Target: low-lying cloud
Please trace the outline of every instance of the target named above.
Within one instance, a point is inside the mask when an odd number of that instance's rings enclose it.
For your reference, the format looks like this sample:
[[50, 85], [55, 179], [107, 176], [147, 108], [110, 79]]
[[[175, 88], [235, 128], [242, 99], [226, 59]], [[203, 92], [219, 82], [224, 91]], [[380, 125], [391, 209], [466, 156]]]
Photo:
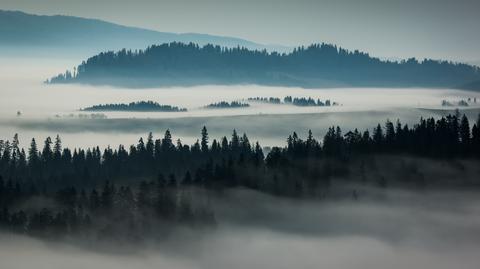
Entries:
[[195, 268], [215, 269], [219, 268], [330, 268], [334, 269], [349, 268], [381, 269], [386, 268], [423, 268], [428, 269], [477, 268], [480, 263], [478, 252], [480, 245], [480, 200], [474, 192], [444, 192], [438, 191], [422, 192], [371, 190], [371, 195], [359, 200], [331, 200], [299, 201], [294, 199], [278, 198], [250, 191], [236, 191], [223, 193], [215, 202], [218, 226], [210, 230], [197, 230], [179, 229], [162, 243], [148, 243], [137, 245], [106, 244], [101, 247], [94, 242], [78, 244], [71, 240], [63, 243], [47, 242], [21, 236], [1, 235], [0, 248], [0, 267], [10, 269], [35, 267], [52, 269], [61, 268], [170, 268], [174, 269]]

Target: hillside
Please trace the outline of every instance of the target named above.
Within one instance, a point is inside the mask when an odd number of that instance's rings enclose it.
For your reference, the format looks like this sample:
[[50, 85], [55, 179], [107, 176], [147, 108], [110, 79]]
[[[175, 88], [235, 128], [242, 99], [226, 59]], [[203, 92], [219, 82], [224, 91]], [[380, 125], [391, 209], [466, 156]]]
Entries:
[[480, 80], [475, 80], [477, 81], [472, 81], [463, 85], [460, 87], [459, 88], [461, 89], [473, 91], [480, 91]]
[[194, 44], [170, 43], [148, 47], [146, 50], [136, 51], [123, 50], [116, 52], [112, 51], [98, 54], [81, 63], [73, 72], [67, 72], [51, 79], [49, 83], [76, 83], [101, 84], [130, 87], [150, 87], [180, 85], [225, 84], [250, 84], [307, 87], [435, 87], [450, 88], [480, 80], [480, 69], [470, 65], [443, 61], [427, 60], [419, 61], [413, 58], [402, 62], [383, 61], [360, 51], [350, 51], [327, 44], [315, 44], [308, 47], [300, 47], [289, 53], [283, 53], [252, 50], [245, 48], [228, 48], [210, 45], [201, 46]]
[[118, 50], [123, 48], [136, 49], [144, 48], [149, 45], [175, 41], [182, 42], [194, 42], [200, 44], [212, 43], [228, 47], [242, 46], [254, 49], [266, 47], [262, 45], [238, 38], [191, 33], [180, 34], [156, 31], [124, 26], [99, 20], [68, 16], [40, 16], [17, 11], [6, 11], [0, 10], [0, 53], [26, 53], [45, 52], [49, 54], [62, 53], [80, 53], [89, 55], [107, 50]]

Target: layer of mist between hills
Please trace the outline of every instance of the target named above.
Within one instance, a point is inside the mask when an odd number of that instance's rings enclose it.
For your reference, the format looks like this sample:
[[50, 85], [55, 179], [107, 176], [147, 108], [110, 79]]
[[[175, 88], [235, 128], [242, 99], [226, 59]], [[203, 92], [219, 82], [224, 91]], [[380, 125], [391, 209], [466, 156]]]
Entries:
[[[344, 128], [364, 130], [374, 128], [377, 123], [381, 123], [388, 118], [392, 121], [399, 119], [402, 123], [412, 124], [417, 122], [422, 117], [439, 117], [454, 113], [456, 110], [428, 109], [394, 109], [390, 111], [368, 111], [309, 113], [287, 114], [264, 114], [248, 115], [196, 117], [187, 117], [156, 119], [152, 118], [133, 118], [92, 119], [72, 119], [66, 118], [39, 120], [20, 119], [8, 120], [3, 121], [5, 126], [10, 125], [25, 129], [61, 130], [66, 133], [91, 131], [106, 132], [135, 132], [153, 130], [162, 130], [171, 129], [182, 133], [198, 132], [203, 126], [207, 126], [211, 132], [226, 130], [228, 132], [236, 128], [242, 130], [252, 130], [247, 133], [260, 133], [266, 136], [280, 133], [288, 135], [292, 131], [306, 131], [310, 128], [319, 131], [324, 131], [333, 125], [338, 125]], [[472, 121], [476, 120], [480, 112], [479, 108], [459, 110], [459, 114], [466, 114]]]
[[[367, 129], [371, 131], [379, 123], [383, 125], [387, 118], [394, 122], [398, 119], [404, 124], [413, 125], [422, 117], [439, 117], [454, 113], [454, 111], [438, 110], [395, 109], [390, 111], [366, 111], [296, 114], [267, 114], [232, 116], [187, 117], [158, 119], [150, 118], [93, 118], [80, 119], [76, 118], [26, 119], [0, 120], [2, 139], [8, 139], [18, 132], [21, 144], [27, 146], [32, 137], [40, 141], [48, 136], [53, 137], [60, 134], [65, 145], [88, 147], [98, 145], [102, 147], [115, 146], [119, 144], [128, 145], [135, 142], [141, 137], [146, 137], [149, 132], [153, 132], [154, 136], [161, 137], [168, 128], [171, 132], [174, 139], [180, 139], [185, 143], [194, 143], [199, 136], [202, 127], [206, 126], [212, 140], [225, 136], [230, 137], [234, 128], [239, 134], [246, 133], [252, 141], [258, 141], [261, 146], [283, 146], [288, 136], [294, 131], [302, 138], [306, 137], [308, 130], [312, 130], [315, 137], [322, 138], [330, 126], [339, 125], [345, 133], [356, 128], [360, 131]], [[465, 113], [472, 122], [478, 118], [480, 110], [476, 109], [460, 110], [461, 114]]]

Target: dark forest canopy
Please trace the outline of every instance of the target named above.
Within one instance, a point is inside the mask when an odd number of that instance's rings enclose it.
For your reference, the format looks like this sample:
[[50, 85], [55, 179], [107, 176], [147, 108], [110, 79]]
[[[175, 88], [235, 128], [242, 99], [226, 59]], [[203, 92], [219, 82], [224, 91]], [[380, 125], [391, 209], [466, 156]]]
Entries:
[[457, 87], [480, 80], [480, 68], [471, 65], [426, 59], [421, 62], [413, 58], [401, 62], [383, 61], [358, 51], [349, 51], [331, 44], [314, 44], [307, 47], [300, 47], [289, 53], [283, 53], [252, 50], [244, 48], [227, 48], [211, 45], [199, 46], [195, 44], [170, 43], [148, 47], [146, 50], [125, 50], [104, 52], [90, 58], [81, 64], [72, 72], [68, 71], [49, 80], [50, 83], [75, 83], [106, 84], [137, 87], [179, 85], [222, 84], [245, 84], [278, 85], [308, 87], [362, 86], [411, 87]]
[[[328, 158], [336, 158], [345, 160], [356, 155], [383, 154], [401, 154], [437, 158], [480, 158], [480, 141], [479, 120], [471, 127], [466, 115], [450, 115], [436, 120], [434, 118], [422, 119], [412, 127], [387, 120], [383, 126], [379, 124], [372, 129], [361, 132], [356, 129], [345, 133], [339, 127], [332, 126], [321, 141], [316, 140], [310, 131], [306, 140], [301, 139], [295, 132], [287, 138], [287, 146], [283, 148], [275, 147], [265, 157], [259, 143], [252, 144], [246, 134], [239, 135], [234, 130], [230, 139], [224, 137], [210, 141], [206, 127], [202, 129], [200, 139], [192, 145], [185, 145], [180, 140], [174, 141], [168, 129], [163, 138], [155, 140], [151, 132], [146, 139], [140, 138], [137, 144], [126, 147], [121, 145], [116, 149], [109, 147], [101, 152], [99, 147], [84, 149], [76, 148], [72, 150], [62, 147], [60, 136], [55, 139], [48, 138], [39, 146], [34, 138], [28, 150], [20, 149], [17, 135], [10, 141], [0, 140], [0, 173], [4, 178], [37, 184], [43, 189], [62, 185], [95, 186], [104, 180], [137, 177], [156, 177], [160, 173], [183, 177], [184, 173], [188, 171], [199, 176], [198, 180], [205, 181], [213, 180], [210, 173], [221, 168], [230, 163], [253, 164], [272, 168], [280, 165], [286, 168], [298, 159], [311, 158], [317, 159]], [[202, 175], [202, 165], [211, 165], [208, 175]]]
[[[468, 117], [457, 114], [436, 119], [422, 119], [412, 127], [387, 120], [383, 126], [379, 124], [370, 131], [355, 130], [343, 133], [340, 127], [331, 126], [321, 142], [309, 131], [306, 139], [301, 139], [295, 132], [287, 138], [287, 146], [275, 147], [265, 156], [259, 143], [252, 144], [246, 134], [240, 135], [234, 130], [230, 138], [210, 141], [206, 126], [201, 131], [201, 138], [192, 145], [185, 145], [179, 140], [175, 143], [169, 130], [159, 139], [154, 139], [152, 134], [127, 148], [121, 145], [117, 149], [107, 148], [101, 152], [99, 147], [71, 150], [63, 147], [59, 135], [54, 140], [47, 138], [41, 147], [33, 138], [28, 150], [20, 149], [17, 135], [10, 141], [0, 140], [0, 229], [37, 236], [56, 237], [67, 235], [94, 236], [98, 238], [122, 238], [137, 240], [150, 236], [154, 239], [167, 232], [172, 223], [198, 226], [215, 225], [215, 215], [208, 194], [227, 188], [244, 187], [276, 195], [295, 197], [325, 197], [333, 184], [345, 182], [367, 184], [386, 189], [391, 184], [399, 184], [422, 189], [428, 187], [479, 187], [478, 176], [478, 162], [480, 158], [480, 117], [471, 129]], [[447, 183], [440, 181], [439, 176], [448, 166], [455, 166], [455, 176]], [[426, 160], [440, 160], [442, 165], [437, 164], [433, 170], [426, 165], [416, 165], [421, 159]], [[28, 203], [31, 199], [40, 198], [51, 202], [44, 205]], [[351, 194], [353, 199], [358, 199], [359, 195], [354, 188]], [[471, 165], [467, 166], [460, 161], [469, 161]], [[408, 159], [398, 159], [401, 155]]]
[[205, 107], [210, 109], [221, 108], [238, 108], [249, 107], [250, 105], [246, 103], [243, 103], [235, 101], [229, 102], [225, 101], [221, 101], [219, 102], [210, 104]]
[[89, 107], [87, 107], [80, 110], [85, 111], [128, 111], [149, 112], [184, 112], [188, 110], [185, 108], [180, 108], [176, 106], [166, 105], [162, 105], [156, 102], [150, 101], [140, 101], [138, 102], [133, 102], [126, 104], [104, 104], [96, 105]]

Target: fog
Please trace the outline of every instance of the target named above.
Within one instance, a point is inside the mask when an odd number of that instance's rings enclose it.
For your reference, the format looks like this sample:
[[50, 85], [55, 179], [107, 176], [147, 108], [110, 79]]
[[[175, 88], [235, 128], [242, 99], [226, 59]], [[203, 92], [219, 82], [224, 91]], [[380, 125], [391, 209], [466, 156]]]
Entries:
[[318, 268], [367, 268], [371, 269], [396, 268], [424, 268], [428, 269], [477, 268], [480, 263], [478, 252], [480, 245], [480, 201], [475, 193], [465, 192], [421, 192], [370, 190], [371, 197], [362, 197], [357, 201], [344, 200], [326, 201], [300, 201], [274, 197], [246, 190], [234, 190], [226, 193], [218, 198], [220, 203], [216, 203], [217, 227], [209, 230], [199, 230], [179, 229], [164, 242], [135, 245], [117, 244], [82, 244], [71, 240], [63, 243], [40, 241], [35, 239], [11, 235], [1, 235], [0, 248], [1, 267], [10, 269], [19, 268], [146, 268]]
[[[162, 136], [164, 131], [169, 128], [176, 137], [188, 143], [195, 141], [202, 126], [207, 125], [211, 138], [216, 138], [230, 134], [233, 129], [247, 133], [253, 141], [258, 140], [265, 146], [282, 145], [287, 137], [293, 130], [304, 136], [310, 128], [316, 137], [321, 137], [330, 125], [340, 125], [345, 129], [357, 128], [361, 129], [370, 128], [388, 118], [392, 120], [400, 119], [404, 123], [414, 124], [422, 116], [438, 116], [444, 113], [440, 104], [443, 99], [453, 102], [469, 98], [480, 97], [479, 93], [456, 90], [440, 89], [379, 89], [363, 88], [309, 89], [282, 87], [267, 87], [252, 85], [224, 86], [207, 86], [172, 88], [130, 89], [83, 85], [48, 85], [43, 83], [44, 80], [73, 66], [81, 60], [74, 57], [67, 59], [24, 58], [8, 57], [0, 60], [0, 139], [10, 139], [15, 133], [19, 133], [22, 146], [27, 146], [32, 137], [42, 140], [46, 137], [60, 134], [65, 145], [73, 147], [88, 147], [98, 145], [102, 146], [133, 143], [151, 131], [157, 136]], [[79, 114], [89, 115], [78, 109], [97, 104], [134, 102], [134, 101], [150, 100], [165, 104], [188, 108], [188, 112], [105, 112], [106, 119], [79, 118]], [[309, 97], [338, 102], [340, 106], [328, 107], [302, 107], [256, 103], [247, 108], [221, 109], [205, 109], [204, 106], [213, 102], [241, 100], [251, 97], [284, 97], [288, 95], [295, 97]], [[472, 104], [467, 112], [473, 120], [478, 112], [478, 105]], [[19, 110], [22, 116], [16, 116]]]
[[[137, 142], [140, 136], [145, 138], [150, 130], [156, 139], [162, 137], [166, 129], [170, 129], [174, 139], [180, 138], [184, 142], [190, 144], [195, 142], [200, 136], [200, 131], [203, 126], [207, 126], [210, 138], [218, 139], [224, 136], [229, 137], [234, 128], [240, 133], [247, 133], [251, 141], [259, 141], [262, 146], [273, 146], [284, 145], [288, 135], [295, 131], [302, 137], [306, 137], [310, 128], [316, 138], [322, 138], [331, 125], [339, 125], [345, 130], [357, 128], [361, 130], [367, 128], [371, 129], [379, 123], [384, 123], [387, 118], [394, 120], [398, 118], [411, 126], [419, 120], [421, 116], [425, 117], [430, 116], [438, 117], [448, 112], [438, 111], [431, 111], [412, 109], [396, 109], [389, 111], [375, 111], [341, 112], [297, 114], [277, 114], [195, 117], [156, 119], [149, 118], [77, 119], [38, 119], [34, 120], [20, 119], [6, 120], [2, 122], [3, 138], [8, 139], [12, 137], [14, 133], [19, 133], [21, 144], [26, 146], [32, 137], [43, 139], [49, 136], [53, 137], [57, 134], [61, 135], [63, 144], [75, 147], [89, 147], [99, 145], [103, 147], [109, 145], [115, 147], [119, 144], [129, 145]], [[465, 112], [471, 120], [476, 119], [480, 110], [474, 109]]]

